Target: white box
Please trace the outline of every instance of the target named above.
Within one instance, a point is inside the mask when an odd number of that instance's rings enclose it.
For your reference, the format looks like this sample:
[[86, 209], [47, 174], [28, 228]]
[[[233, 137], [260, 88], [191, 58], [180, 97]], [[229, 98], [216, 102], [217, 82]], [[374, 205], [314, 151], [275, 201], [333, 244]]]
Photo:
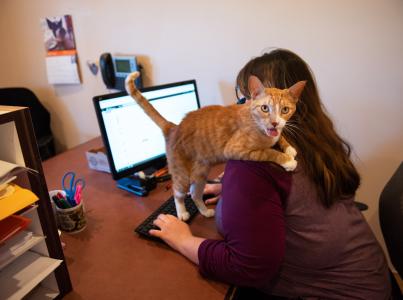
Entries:
[[96, 149], [92, 149], [86, 152], [86, 155], [88, 163], [89, 168], [94, 170], [106, 172], [111, 173], [107, 157], [106, 152], [104, 147]]

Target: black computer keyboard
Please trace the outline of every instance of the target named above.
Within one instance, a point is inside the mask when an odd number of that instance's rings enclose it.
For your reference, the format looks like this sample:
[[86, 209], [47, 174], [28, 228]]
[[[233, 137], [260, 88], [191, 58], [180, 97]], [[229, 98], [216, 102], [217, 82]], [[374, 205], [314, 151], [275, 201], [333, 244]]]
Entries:
[[[159, 207], [138, 226], [134, 231], [144, 237], [155, 240], [161, 241], [161, 239], [150, 235], [149, 232], [150, 229], [159, 229], [152, 222], [157, 218], [159, 214], [169, 214], [177, 216], [174, 199], [172, 195], [167, 201], [166, 201]], [[186, 208], [190, 215], [189, 219], [185, 222], [190, 222], [193, 218], [198, 212], [197, 208], [190, 196], [188, 195], [185, 200], [185, 204]], [[209, 199], [215, 195], [210, 194], [203, 195], [203, 200]]]

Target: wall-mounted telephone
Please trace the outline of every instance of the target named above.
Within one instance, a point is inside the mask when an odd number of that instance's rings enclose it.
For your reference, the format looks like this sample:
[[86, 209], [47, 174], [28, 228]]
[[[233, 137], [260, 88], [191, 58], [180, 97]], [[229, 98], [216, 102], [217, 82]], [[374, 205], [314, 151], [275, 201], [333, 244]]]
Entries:
[[[127, 76], [131, 73], [135, 71], [141, 71], [141, 67], [137, 63], [136, 56], [116, 56], [112, 57], [111, 53], [103, 53], [100, 57], [100, 61], [99, 63], [102, 76], [104, 82], [106, 86], [110, 89], [125, 90], [125, 80]], [[138, 88], [142, 88], [141, 76], [136, 79], [136, 85]]]

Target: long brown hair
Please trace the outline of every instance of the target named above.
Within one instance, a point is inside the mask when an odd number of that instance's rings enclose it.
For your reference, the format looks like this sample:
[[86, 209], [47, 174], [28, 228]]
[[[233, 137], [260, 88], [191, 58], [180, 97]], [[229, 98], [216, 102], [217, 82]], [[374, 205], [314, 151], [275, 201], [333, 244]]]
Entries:
[[323, 203], [327, 208], [340, 199], [350, 197], [354, 195], [360, 183], [360, 177], [350, 158], [351, 146], [337, 134], [332, 122], [326, 113], [320, 99], [313, 74], [305, 61], [293, 52], [282, 49], [277, 49], [253, 59], [244, 66], [237, 76], [237, 84], [242, 94], [250, 99], [248, 88], [248, 80], [251, 75], [257, 76], [266, 87], [275, 87], [281, 89], [287, 88], [299, 81], [307, 79], [307, 83], [298, 103], [297, 110], [287, 124], [283, 132], [284, 137], [298, 150], [297, 160], [303, 165], [305, 170], [316, 185]]

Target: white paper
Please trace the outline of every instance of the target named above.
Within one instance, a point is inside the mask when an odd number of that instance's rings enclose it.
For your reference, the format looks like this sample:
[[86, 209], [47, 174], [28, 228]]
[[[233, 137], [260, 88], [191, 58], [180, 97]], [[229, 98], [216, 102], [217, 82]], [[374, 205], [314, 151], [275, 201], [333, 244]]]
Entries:
[[7, 183], [13, 180], [12, 178], [22, 172], [27, 171], [35, 174], [39, 173], [37, 171], [23, 166], [21, 166], [1, 160], [0, 161], [0, 185]]
[[46, 57], [46, 65], [47, 69], [48, 81], [51, 84], [80, 84], [80, 80], [78, 70], [76, 55], [64, 55], [62, 56], [50, 56]]

